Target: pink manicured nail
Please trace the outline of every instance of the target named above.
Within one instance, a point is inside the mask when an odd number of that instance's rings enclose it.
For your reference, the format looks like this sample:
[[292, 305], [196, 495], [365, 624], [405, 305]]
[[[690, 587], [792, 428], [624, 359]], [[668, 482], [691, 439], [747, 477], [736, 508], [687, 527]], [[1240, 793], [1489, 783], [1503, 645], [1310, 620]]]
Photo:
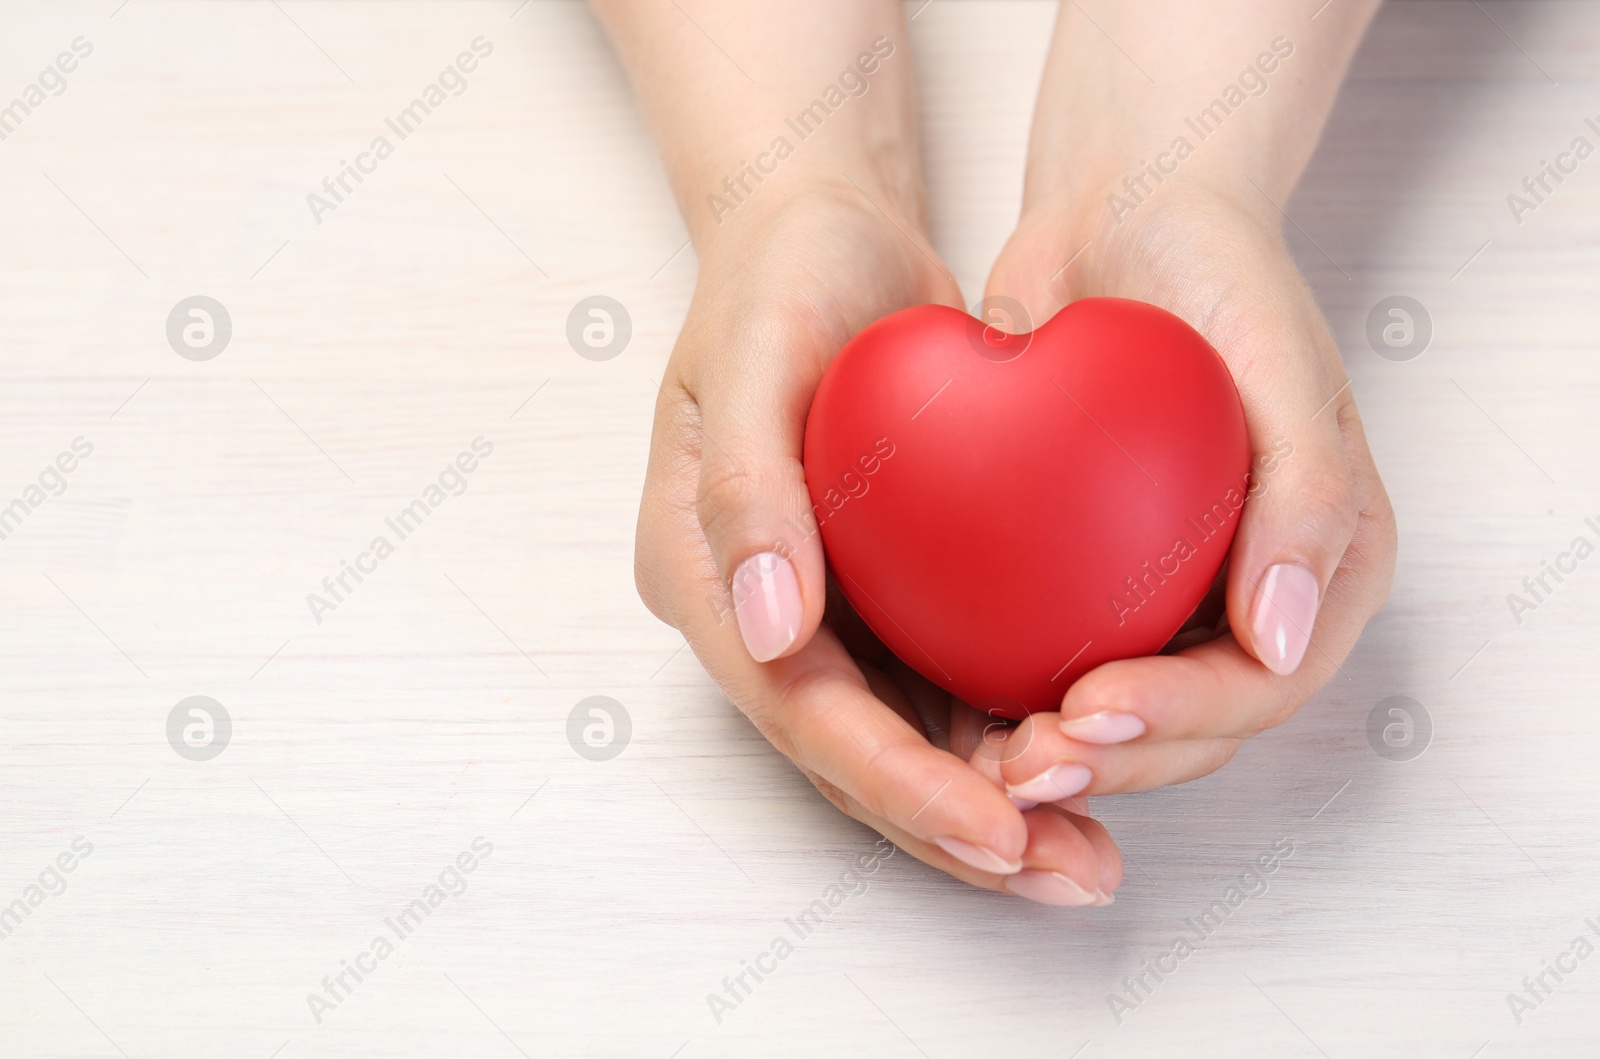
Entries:
[[1251, 624], [1252, 640], [1262, 663], [1278, 675], [1288, 675], [1298, 667], [1308, 647], [1318, 608], [1318, 586], [1315, 576], [1305, 567], [1293, 564], [1279, 564], [1269, 567], [1262, 579]]
[[1101, 711], [1086, 716], [1061, 722], [1061, 729], [1068, 737], [1079, 741], [1102, 745], [1121, 743], [1138, 737], [1146, 731], [1145, 721], [1133, 714], [1117, 711]]
[[1097, 906], [1106, 906], [1112, 904], [1115, 900], [1113, 895], [1102, 890], [1098, 890], [1095, 892], [1093, 904]]
[[766, 662], [776, 658], [791, 646], [798, 635], [803, 615], [803, 607], [796, 573], [787, 560], [773, 552], [762, 552], [748, 558], [736, 569], [731, 585], [738, 625], [747, 649], [756, 662]]
[[1060, 906], [1083, 906], [1096, 903], [1096, 894], [1087, 890], [1063, 874], [1051, 871], [1029, 869], [1010, 876], [1005, 880], [1005, 887], [1012, 893], [1037, 902]]
[[1042, 802], [1052, 802], [1078, 794], [1088, 786], [1092, 779], [1092, 772], [1084, 765], [1072, 763], [1054, 766], [1043, 773], [1025, 782], [1007, 787], [1007, 793], [1012, 796]]
[[1008, 861], [992, 850], [957, 838], [945, 836], [932, 840], [948, 854], [979, 870], [1006, 875], [1011, 875], [1021, 869], [1021, 861]]

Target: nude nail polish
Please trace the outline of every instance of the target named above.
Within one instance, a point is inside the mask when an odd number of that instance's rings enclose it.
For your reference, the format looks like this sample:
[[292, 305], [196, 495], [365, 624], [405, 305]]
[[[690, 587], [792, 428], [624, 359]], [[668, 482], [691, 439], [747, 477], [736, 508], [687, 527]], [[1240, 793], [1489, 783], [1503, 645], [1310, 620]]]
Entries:
[[1298, 667], [1308, 647], [1319, 604], [1319, 589], [1315, 576], [1303, 566], [1285, 563], [1269, 567], [1260, 581], [1255, 609], [1251, 621], [1252, 641], [1261, 662], [1278, 675], [1289, 675]]
[[1037, 902], [1060, 906], [1084, 906], [1097, 903], [1096, 893], [1087, 890], [1063, 874], [1051, 871], [1030, 869], [1019, 872], [1005, 879], [1005, 887], [1012, 893]]
[[1092, 772], [1085, 766], [1074, 762], [1054, 766], [1037, 776], [1020, 784], [1008, 785], [1007, 793], [1012, 796], [1042, 802], [1052, 802], [1075, 795], [1084, 790], [1092, 780]]
[[797, 577], [791, 564], [775, 552], [763, 552], [752, 556], [739, 565], [732, 579], [731, 588], [740, 633], [751, 656], [756, 662], [766, 662], [778, 657], [793, 644], [798, 635], [803, 615], [803, 606]]
[[1068, 737], [1079, 741], [1101, 745], [1109, 745], [1125, 742], [1138, 737], [1146, 731], [1145, 721], [1135, 715], [1124, 711], [1098, 711], [1083, 717], [1061, 721], [1061, 729]]
[[991, 849], [949, 836], [941, 836], [932, 840], [945, 852], [970, 866], [983, 871], [1006, 875], [1013, 874], [1021, 869], [1021, 860], [1011, 861], [1004, 858]]

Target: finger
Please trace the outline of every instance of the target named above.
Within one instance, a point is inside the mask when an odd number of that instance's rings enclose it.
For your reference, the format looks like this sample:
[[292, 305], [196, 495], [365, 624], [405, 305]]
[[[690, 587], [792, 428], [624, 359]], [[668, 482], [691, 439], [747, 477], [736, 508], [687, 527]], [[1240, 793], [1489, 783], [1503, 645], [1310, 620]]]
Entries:
[[[830, 629], [822, 628], [803, 648], [767, 664], [754, 661], [737, 631], [706, 608], [687, 604], [720, 578], [693, 514], [694, 483], [680, 465], [679, 472], [654, 483], [649, 518], [641, 517], [640, 556], [666, 556], [648, 577], [658, 605], [670, 613], [711, 675], [776, 748], [800, 766], [837, 805], [852, 805], [978, 869], [999, 875], [1019, 869], [1028, 835], [1020, 814], [1001, 792], [958, 757], [936, 748], [902, 715], [872, 694], [863, 675]], [[663, 454], [662, 466], [673, 467], [673, 460]]]
[[[1048, 754], [1035, 750], [1030, 756], [1029, 752], [1038, 733], [1058, 734], [1056, 723], [1059, 717], [1053, 714], [1034, 714], [1039, 719], [1033, 724], [1024, 723], [1001, 730], [990, 730], [987, 737], [975, 750], [970, 760], [974, 767], [1003, 789], [1007, 786], [1006, 769], [1010, 768], [1013, 778], [1020, 773], [1036, 774], [1023, 762], [1047, 760]], [[1120, 881], [1120, 854], [1115, 853], [1116, 847], [1108, 832], [1092, 819], [1086, 794], [1081, 792], [1043, 802], [1020, 798], [1008, 792], [1011, 800], [1025, 810], [1041, 804], [1055, 811], [1065, 811], [1077, 818], [1096, 823], [1089, 833], [1098, 832], [1098, 837], [1094, 839], [1103, 856], [1109, 851], [1118, 859]], [[1051, 746], [1070, 746], [1070, 740], [1059, 739]]]
[[[841, 808], [920, 860], [972, 885], [1003, 892], [1011, 892], [1044, 903], [1063, 905], [1109, 904], [1124, 875], [1121, 856], [1107, 830], [1096, 821], [1049, 806], [1025, 815], [1029, 836], [1022, 873], [1004, 875], [977, 869], [848, 800]], [[1008, 891], [1007, 881], [1025, 873], [1033, 873], [1015, 890]]]
[[1065, 733], [1077, 741], [1107, 744], [1137, 738], [1143, 741], [1249, 738], [1281, 723], [1338, 672], [1368, 620], [1384, 604], [1392, 577], [1395, 545], [1395, 525], [1392, 509], [1360, 432], [1360, 423], [1352, 416], [1346, 426], [1351, 450], [1358, 510], [1357, 527], [1330, 584], [1305, 661], [1291, 676], [1281, 676], [1259, 665], [1231, 633], [1172, 655], [1122, 660], [1100, 666], [1076, 682], [1065, 695], [1061, 712]]
[[874, 697], [892, 710], [916, 730], [922, 727], [919, 711], [905, 691], [900, 687], [886, 674], [875, 666], [864, 664], [858, 659], [857, 666], [867, 683], [868, 689]]
[[800, 649], [820, 624], [825, 606], [824, 559], [801, 463], [806, 404], [826, 359], [819, 348], [793, 349], [793, 329], [746, 319], [736, 330], [699, 324], [685, 327], [679, 346], [706, 346], [691, 356], [675, 350], [675, 358], [697, 366], [683, 381], [690, 421], [684, 433], [698, 442], [698, 475], [695, 497], [696, 517], [724, 586], [710, 608], [722, 619], [731, 610], [749, 656], [763, 663]]
[[1229, 559], [1227, 615], [1235, 636], [1246, 651], [1279, 676], [1294, 673], [1305, 657], [1327, 589], [1357, 527], [1359, 512], [1354, 476], [1341, 423], [1355, 420], [1353, 398], [1336, 346], [1313, 299], [1280, 241], [1260, 250], [1267, 258], [1253, 263], [1258, 275], [1271, 276], [1260, 305], [1234, 300], [1202, 321], [1203, 332], [1228, 362], [1240, 392], [1253, 452], [1251, 483]]
[[1025, 813], [1028, 829], [1028, 845], [1023, 857], [1024, 869], [1005, 878], [1003, 884], [1008, 891], [1041, 903], [1070, 906], [1112, 903], [1109, 893], [1101, 891], [1102, 869], [1099, 852], [1073, 816], [1041, 809]]
[[[1254, 480], [1230, 555], [1227, 592], [1229, 621], [1244, 648], [1275, 673], [1291, 674], [1304, 658], [1327, 587], [1356, 526], [1357, 506], [1352, 473], [1339, 427], [1341, 407], [1350, 403], [1347, 381], [1331, 335], [1280, 237], [1243, 215], [1221, 228], [1231, 236], [1203, 236], [1184, 250], [1214, 273], [1254, 278], [1250, 297], [1200, 283], [1160, 302], [1196, 327], [1225, 358], [1240, 392], [1252, 445]], [[991, 271], [987, 294], [1017, 298], [1037, 326], [1077, 294], [1069, 268], [1050, 274], [1038, 266], [1066, 254], [1066, 226], [1041, 217], [1020, 225]], [[1090, 275], [1098, 247], [1084, 257]]]
[[[956, 722], [953, 727], [964, 730], [964, 737], [952, 741], [952, 750], [958, 754], [964, 749], [968, 750], [967, 760], [972, 767], [1002, 791], [1006, 786], [1002, 768], [1002, 757], [1013, 752], [1009, 747], [1009, 740], [1015, 729], [957, 700], [952, 707], [953, 715], [960, 716], [960, 711], [965, 711], [969, 719]], [[1007, 792], [1007, 797], [1018, 809], [1026, 811], [1034, 808], [1039, 804], [1038, 800], [1021, 798]]]
[[962, 760], [929, 744], [922, 734], [872, 695], [829, 629], [824, 626], [803, 650], [768, 666], [775, 684], [745, 711], [779, 749], [861, 804], [865, 809], [975, 867], [1005, 874], [1018, 869], [1026, 835], [1018, 811], [1001, 793]]
[[1085, 812], [1071, 810], [1068, 817], [1084, 834], [1096, 851], [1099, 859], [1101, 872], [1099, 889], [1104, 895], [1112, 896], [1121, 885], [1124, 875], [1123, 857], [1111, 835], [1101, 822], [1091, 817]]
[[721, 586], [721, 576], [702, 534], [696, 508], [695, 442], [689, 433], [698, 421], [695, 416], [674, 414], [671, 404], [658, 417], [638, 532], [636, 570], [641, 594], [654, 613], [678, 626], [715, 680], [771, 742], [805, 772], [828, 798], [860, 818], [872, 817], [899, 833], [939, 849], [943, 860], [975, 865], [995, 877], [1019, 867], [1027, 833], [1020, 814], [998, 789], [957, 758], [932, 746], [906, 719], [871, 693], [861, 673], [832, 632], [813, 637], [804, 648], [771, 664], [755, 663], [736, 628], [699, 602]]
[[1049, 216], [1034, 214], [1023, 219], [1008, 239], [994, 263], [985, 285], [985, 305], [995, 304], [1000, 299], [1011, 299], [1021, 306], [1023, 320], [1003, 327], [1000, 318], [990, 321], [1003, 330], [1037, 329], [1074, 298], [1083, 296], [1082, 284], [1074, 284], [1075, 279], [1089, 274], [1089, 263], [1094, 256], [1093, 241], [1075, 237], [1073, 218], [1065, 215]]
[[1028, 836], [1021, 872], [1007, 875], [981, 871], [850, 801], [840, 807], [887, 837], [919, 859], [974, 885], [1010, 892], [1042, 903], [1073, 906], [1110, 904], [1123, 878], [1123, 860], [1112, 838], [1103, 825], [1089, 817], [1047, 805], [1024, 815]]
[[1081, 743], [1064, 735], [1057, 714], [1041, 713], [1029, 716], [1012, 736], [1011, 745], [1017, 751], [1001, 760], [1001, 773], [1009, 795], [1042, 803], [1058, 803], [1079, 797], [1129, 792], [1184, 782], [1209, 774], [1231, 758], [1239, 742], [1225, 739], [1185, 740], [1152, 743], [1136, 742], [1110, 746]]
[[936, 748], [951, 750], [951, 716], [955, 701], [949, 693], [926, 679], [890, 653], [883, 663], [883, 670], [907, 698], [915, 711], [916, 720], [928, 741]]
[[[1097, 821], [1090, 817], [1086, 798], [1079, 796], [1065, 797], [1049, 804], [1008, 795], [1024, 811], [1037, 808], [1039, 813], [1054, 813], [1065, 817], [1090, 842], [1100, 866], [1098, 880], [1072, 871], [1076, 863], [1070, 859], [1053, 866], [1024, 852], [1024, 871], [1042, 871], [1043, 875], [1023, 882], [1022, 887], [1037, 892], [1040, 896], [1053, 895], [1059, 899], [1047, 903], [1090, 903], [1070, 899], [1076, 894], [1074, 887], [1087, 891], [1097, 890], [1092, 903], [1107, 904], [1122, 878], [1122, 857], [1108, 831]], [[998, 786], [1004, 788], [1003, 763], [1023, 752], [1032, 730], [1007, 729], [1002, 732], [990, 731], [991, 736], [976, 747], [971, 758], [972, 766]], [[1073, 886], [1046, 877], [1053, 871], [1066, 875]], [[1032, 833], [1034, 812], [1024, 812]], [[1052, 724], [1040, 730], [1055, 730]]]
[[1003, 743], [1010, 728], [1005, 720], [992, 714], [981, 711], [958, 699], [952, 698], [950, 713], [950, 750], [959, 757], [970, 758], [981, 748], [990, 746], [997, 747]]

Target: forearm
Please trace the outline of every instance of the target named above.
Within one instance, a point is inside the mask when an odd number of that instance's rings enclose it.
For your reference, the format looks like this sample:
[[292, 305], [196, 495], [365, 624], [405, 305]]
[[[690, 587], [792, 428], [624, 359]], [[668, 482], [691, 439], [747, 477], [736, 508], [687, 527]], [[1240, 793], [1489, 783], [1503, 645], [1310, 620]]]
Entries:
[[1199, 182], [1241, 197], [1253, 184], [1278, 204], [1284, 202], [1314, 150], [1348, 64], [1380, 0], [1333, 0], [1312, 19], [1310, 6], [1288, 9], [1278, 0], [1147, 0], [1141, 3], [1080, 4], [1063, 0], [1036, 111], [1029, 156], [1027, 199], [1066, 195], [1107, 208], [1111, 194], [1130, 200], [1154, 193], [1166, 181]]
[[679, 206], [695, 242], [702, 250], [722, 231], [754, 213], [746, 204], [774, 200], [808, 182], [825, 181], [848, 187], [851, 180], [907, 217], [922, 217], [911, 62], [900, 0], [827, 0], [775, 6], [733, 0], [591, 0], [613, 42], [645, 112]]

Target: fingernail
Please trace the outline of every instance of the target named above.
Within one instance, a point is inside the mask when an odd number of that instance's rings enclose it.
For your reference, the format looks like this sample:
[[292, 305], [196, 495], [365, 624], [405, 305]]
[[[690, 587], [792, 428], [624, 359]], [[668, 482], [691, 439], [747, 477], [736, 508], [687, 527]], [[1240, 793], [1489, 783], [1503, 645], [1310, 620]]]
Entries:
[[1073, 763], [1054, 766], [1037, 776], [1025, 782], [1007, 787], [1007, 794], [1039, 802], [1056, 801], [1077, 794], [1088, 786], [1092, 779], [1092, 772], [1084, 765]]
[[1097, 892], [1105, 897], [1104, 903], [1109, 904], [1113, 899], [1112, 895], [1121, 881], [1121, 873], [1116, 863], [1111, 858], [1101, 857], [1101, 875]]
[[1008, 793], [1008, 797], [1015, 807], [1022, 811], [1027, 811], [1036, 808], [1039, 804], [1037, 801], [1018, 797]]
[[1096, 894], [1089, 891], [1061, 873], [1043, 870], [1024, 870], [1006, 878], [1004, 885], [1012, 893], [1040, 903], [1061, 906], [1084, 906], [1096, 903]]
[[775, 659], [792, 645], [798, 634], [803, 614], [803, 607], [797, 577], [790, 562], [773, 552], [762, 552], [748, 558], [736, 569], [731, 585], [738, 625], [747, 650], [758, 663]]
[[1018, 872], [1021, 868], [1021, 860], [1009, 861], [992, 850], [957, 838], [945, 836], [932, 840], [945, 852], [970, 866], [983, 871], [1007, 875]]
[[1093, 904], [1097, 906], [1104, 906], [1112, 904], [1115, 900], [1113, 895], [1102, 890], [1097, 889], [1094, 896]]
[[1102, 745], [1121, 743], [1138, 737], [1146, 731], [1145, 722], [1135, 714], [1118, 711], [1101, 711], [1086, 716], [1061, 722], [1061, 729], [1068, 737], [1079, 741]]
[[1303, 566], [1284, 563], [1269, 567], [1261, 581], [1251, 628], [1253, 642], [1260, 659], [1269, 669], [1280, 675], [1288, 675], [1298, 667], [1308, 646], [1318, 607], [1318, 586], [1314, 575]]

